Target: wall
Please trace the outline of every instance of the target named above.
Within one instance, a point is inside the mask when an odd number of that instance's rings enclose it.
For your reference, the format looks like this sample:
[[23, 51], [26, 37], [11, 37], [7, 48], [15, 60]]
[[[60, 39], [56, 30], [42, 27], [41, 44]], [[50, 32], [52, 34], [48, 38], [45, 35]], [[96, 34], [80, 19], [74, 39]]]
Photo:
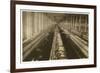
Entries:
[[[10, 66], [10, 0], [0, 0], [0, 73], [11, 73], [9, 72]], [[98, 23], [97, 28], [97, 35], [98, 33], [97, 39], [98, 37], [97, 44], [98, 42], [97, 47], [97, 51], [98, 49], [97, 53], [98, 57], [97, 55], [97, 62], [98, 60], [97, 64], [97, 68], [87, 68], [77, 69], [73, 69], [65, 70], [67, 69], [63, 70], [57, 70], [47, 71], [35, 72], [33, 73], [60, 73], [60, 72], [65, 73], [76, 73], [74, 72], [79, 73], [99, 73], [100, 71], [100, 56], [99, 58], [100, 52], [99, 54], [100, 50], [100, 44], [99, 46], [100, 41], [100, 37], [99, 39], [100, 35], [99, 33], [100, 31], [100, 0], [33, 0], [36, 1], [42, 1], [49, 2], [64, 3], [71, 3], [82, 4], [97, 5], [97, 14], [98, 12], [97, 19], [97, 25]], [[30, 72], [31, 73], [32, 73], [34, 72]]]
[[52, 22], [50, 18], [46, 16], [46, 13], [35, 12], [31, 12], [23, 11], [22, 14], [22, 20], [23, 18], [22, 23], [22, 27], [23, 31], [22, 29], [23, 33], [23, 41], [26, 41], [35, 37], [39, 34], [45, 30], [49, 30], [47, 29], [49, 28], [53, 25], [51, 24], [54, 24], [54, 22], [53, 20]]

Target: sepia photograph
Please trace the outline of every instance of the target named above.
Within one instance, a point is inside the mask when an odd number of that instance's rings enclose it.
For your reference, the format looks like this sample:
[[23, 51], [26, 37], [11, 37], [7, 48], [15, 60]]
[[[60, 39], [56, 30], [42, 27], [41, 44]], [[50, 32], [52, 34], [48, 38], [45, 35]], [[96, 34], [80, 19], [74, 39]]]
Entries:
[[81, 68], [96, 67], [96, 6], [88, 5], [67, 4], [55, 3], [34, 2], [23, 1], [12, 1], [11, 4], [11, 72], [19, 72], [36, 71], [49, 70], [66, 69]]
[[32, 11], [34, 12], [29, 11], [31, 12], [26, 11], [22, 11], [22, 34], [23, 42], [22, 40], [23, 48], [22, 46], [23, 56], [23, 61], [37, 61], [52, 60], [69, 59], [79, 59], [88, 58], [88, 14], [81, 14], [61, 13], [54, 13], [40, 12]]

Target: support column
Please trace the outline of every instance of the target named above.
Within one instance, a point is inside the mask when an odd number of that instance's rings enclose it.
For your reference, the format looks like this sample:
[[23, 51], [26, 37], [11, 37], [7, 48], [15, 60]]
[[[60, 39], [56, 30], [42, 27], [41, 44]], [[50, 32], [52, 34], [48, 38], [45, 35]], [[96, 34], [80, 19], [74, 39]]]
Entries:
[[23, 31], [23, 40], [26, 40], [27, 39], [26, 30], [25, 30], [27, 26], [26, 22], [27, 20], [27, 16], [26, 12], [23, 12], [22, 17], [22, 25], [23, 29], [22, 27]]
[[34, 22], [35, 30], [35, 34], [39, 33], [38, 32], [38, 13], [36, 11], [34, 14]]
[[41, 13], [41, 31], [43, 31], [43, 13]]
[[38, 29], [40, 34], [41, 30], [41, 13], [38, 13], [38, 23], [39, 21], [38, 25], [39, 29]]
[[33, 26], [32, 21], [33, 17], [32, 19], [32, 13], [30, 12], [23, 12], [23, 37], [26, 39], [28, 39], [32, 37], [32, 33], [33, 29], [32, 31], [32, 24]]

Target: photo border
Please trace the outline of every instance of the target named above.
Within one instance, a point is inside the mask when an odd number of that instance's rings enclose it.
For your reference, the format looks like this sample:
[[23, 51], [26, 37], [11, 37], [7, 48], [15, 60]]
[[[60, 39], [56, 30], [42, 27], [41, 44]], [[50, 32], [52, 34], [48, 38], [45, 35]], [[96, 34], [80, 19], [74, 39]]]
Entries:
[[[66, 69], [82, 68], [96, 67], [96, 6], [94, 5], [88, 5], [74, 4], [70, 4], [56, 3], [41, 2], [26, 1], [13, 1], [11, 0], [11, 8], [10, 6], [11, 10], [10, 14], [11, 16], [11, 21], [10, 19], [11, 24], [10, 28], [12, 29], [10, 29], [11, 35], [10, 40], [11, 38], [10, 42], [11, 41], [10, 43], [11, 49], [10, 53], [11, 52], [10, 56], [11, 54], [10, 69], [11, 73], [16, 72], [23, 72], [32, 71], [36, 71], [51, 70]], [[30, 68], [20, 69], [16, 69], [16, 57], [15, 59], [16, 55], [16, 48], [15, 50], [16, 46], [15, 43], [16, 45], [16, 13], [15, 15], [16, 11], [16, 4], [27, 5], [35, 5], [39, 6], [37, 5], [41, 6], [45, 6], [60, 7], [67, 7], [78, 8], [82, 8], [93, 9], [94, 11], [94, 64], [85, 65], [81, 65], [69, 66], [64, 66], [54, 67], [50, 67], [36, 68]]]

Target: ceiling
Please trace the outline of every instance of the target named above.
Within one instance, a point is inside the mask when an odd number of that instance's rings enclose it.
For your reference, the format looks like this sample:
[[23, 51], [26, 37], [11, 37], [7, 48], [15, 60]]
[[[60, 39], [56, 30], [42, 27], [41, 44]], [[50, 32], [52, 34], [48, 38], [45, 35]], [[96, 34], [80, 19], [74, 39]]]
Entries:
[[65, 16], [65, 14], [61, 13], [46, 13], [46, 14], [49, 18], [57, 23], [61, 21]]

